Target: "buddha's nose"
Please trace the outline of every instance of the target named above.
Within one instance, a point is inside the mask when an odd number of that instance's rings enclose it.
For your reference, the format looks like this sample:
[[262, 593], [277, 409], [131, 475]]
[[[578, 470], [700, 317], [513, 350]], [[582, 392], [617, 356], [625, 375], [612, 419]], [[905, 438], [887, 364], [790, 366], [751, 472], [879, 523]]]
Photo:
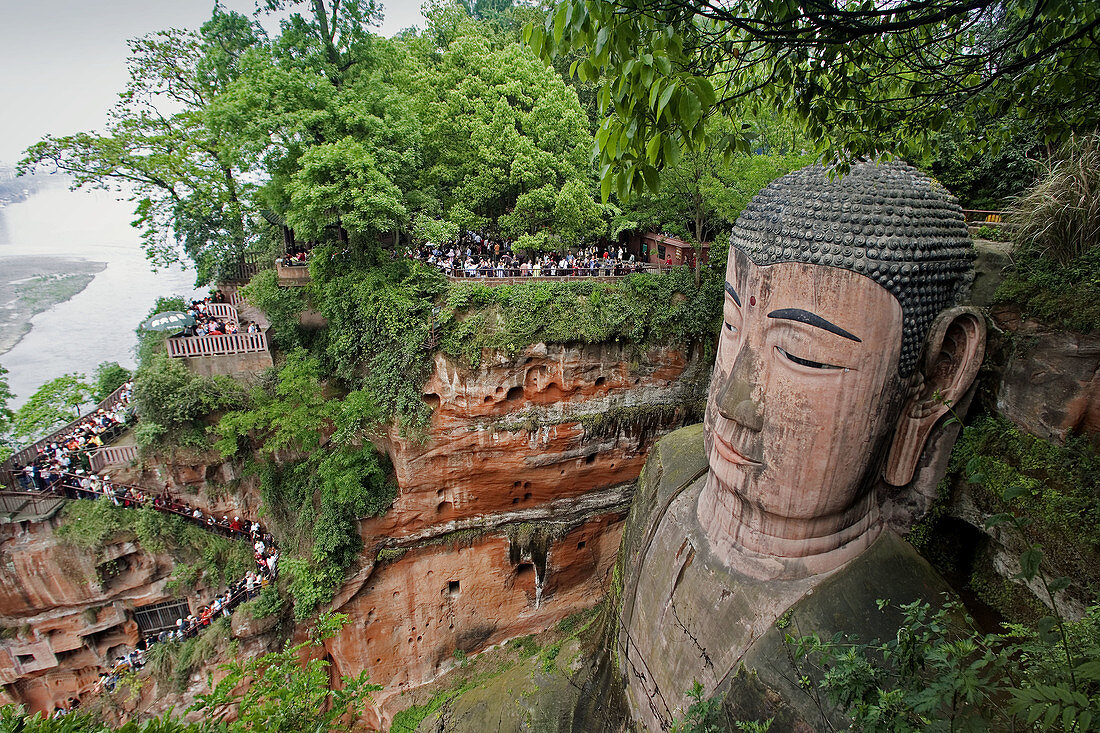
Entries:
[[756, 384], [754, 378], [757, 372], [751, 350], [743, 347], [736, 359], [732, 368], [720, 388], [717, 400], [717, 408], [722, 417], [735, 422], [752, 431], [759, 432], [763, 426], [763, 414], [760, 406], [752, 397]]

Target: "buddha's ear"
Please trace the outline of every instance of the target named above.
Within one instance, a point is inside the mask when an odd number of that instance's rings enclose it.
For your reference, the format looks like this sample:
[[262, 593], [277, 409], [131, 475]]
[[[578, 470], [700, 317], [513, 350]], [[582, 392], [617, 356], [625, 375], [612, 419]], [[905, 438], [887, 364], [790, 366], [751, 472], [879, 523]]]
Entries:
[[978, 310], [969, 306], [950, 308], [939, 315], [930, 329], [921, 366], [922, 383], [914, 395], [908, 398], [902, 410], [884, 470], [883, 477], [888, 484], [901, 487], [911, 482], [918, 462], [933, 428], [966, 393], [974, 381], [984, 355], [986, 332], [985, 320]]

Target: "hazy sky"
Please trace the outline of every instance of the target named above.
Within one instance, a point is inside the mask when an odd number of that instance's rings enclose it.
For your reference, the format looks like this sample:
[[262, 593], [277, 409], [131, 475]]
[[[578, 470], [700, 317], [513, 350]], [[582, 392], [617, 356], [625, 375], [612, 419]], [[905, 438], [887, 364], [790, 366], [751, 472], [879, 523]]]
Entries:
[[[196, 28], [209, 18], [214, 0], [0, 0], [0, 163], [14, 164], [25, 148], [47, 133], [60, 134], [102, 129], [106, 113], [126, 83], [126, 40], [171, 27]], [[387, 37], [406, 27], [423, 24], [419, 0], [391, 0], [385, 3], [385, 21], [377, 31]], [[222, 7], [251, 15], [255, 0], [223, 0]], [[265, 21], [269, 33], [278, 27]]]

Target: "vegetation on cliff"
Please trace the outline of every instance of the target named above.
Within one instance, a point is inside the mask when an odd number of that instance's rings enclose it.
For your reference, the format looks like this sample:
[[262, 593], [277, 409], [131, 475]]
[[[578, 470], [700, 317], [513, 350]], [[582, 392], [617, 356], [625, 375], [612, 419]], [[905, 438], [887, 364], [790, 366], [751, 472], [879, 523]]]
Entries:
[[1047, 163], [1038, 182], [1013, 203], [1009, 221], [1014, 223], [1013, 266], [995, 295], [997, 302], [1019, 306], [1024, 316], [1036, 317], [1050, 324], [1083, 333], [1091, 333], [1100, 328], [1100, 133], [1094, 133], [1069, 144]]
[[56, 532], [61, 541], [100, 556], [110, 544], [136, 539], [145, 551], [152, 553], [168, 553], [177, 561], [169, 585], [169, 590], [193, 590], [203, 587], [217, 588], [241, 577], [255, 566], [250, 547], [244, 541], [233, 540], [208, 532], [178, 516], [168, 515], [149, 507], [129, 509], [116, 505], [108, 497], [92, 501], [74, 501], [66, 503], [62, 516], [62, 523]]
[[[364, 706], [371, 701], [371, 693], [381, 688], [370, 683], [365, 671], [355, 676], [343, 676], [332, 685], [330, 662], [319, 658], [324, 641], [332, 637], [350, 619], [342, 614], [325, 614], [318, 619], [305, 641], [243, 661], [234, 659], [220, 666], [216, 684], [212, 674], [207, 680], [208, 691], [199, 695], [187, 712], [199, 714], [200, 722], [186, 722], [172, 713], [142, 721], [133, 720], [120, 725], [104, 723], [96, 711], [78, 711], [55, 719], [42, 714], [29, 715], [21, 708], [11, 705], [0, 706], [0, 733], [213, 733], [345, 733], [357, 729]], [[209, 653], [216, 645], [205, 637], [227, 633], [222, 624], [213, 624], [205, 636], [187, 641], [176, 650], [189, 650], [185, 668], [199, 668], [209, 660], [201, 657], [203, 643]], [[139, 678], [120, 688], [116, 695], [131, 694], [123, 688], [141, 688], [143, 681]], [[109, 706], [109, 699], [98, 703]]]

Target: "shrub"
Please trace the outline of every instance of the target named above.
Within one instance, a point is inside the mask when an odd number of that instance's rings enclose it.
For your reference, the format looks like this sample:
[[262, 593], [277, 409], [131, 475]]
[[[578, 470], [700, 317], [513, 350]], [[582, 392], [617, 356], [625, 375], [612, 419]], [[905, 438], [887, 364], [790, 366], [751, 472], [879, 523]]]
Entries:
[[177, 360], [170, 359], [165, 352], [156, 352], [146, 358], [135, 374], [133, 404], [141, 422], [136, 435], [139, 445], [143, 447], [159, 446], [208, 447], [206, 420], [220, 411], [243, 406], [247, 399], [246, 392], [237, 382], [226, 376], [204, 377], [195, 375]]
[[105, 361], [98, 365], [94, 374], [93, 399], [99, 403], [131, 378], [131, 372], [117, 363]]
[[1065, 265], [1090, 251], [1100, 248], [1100, 131], [1074, 140], [1062, 150], [1060, 156], [1048, 163], [1037, 184], [1014, 202], [1010, 210], [1010, 219], [1016, 226], [1014, 237], [1020, 254], [1037, 254]]

